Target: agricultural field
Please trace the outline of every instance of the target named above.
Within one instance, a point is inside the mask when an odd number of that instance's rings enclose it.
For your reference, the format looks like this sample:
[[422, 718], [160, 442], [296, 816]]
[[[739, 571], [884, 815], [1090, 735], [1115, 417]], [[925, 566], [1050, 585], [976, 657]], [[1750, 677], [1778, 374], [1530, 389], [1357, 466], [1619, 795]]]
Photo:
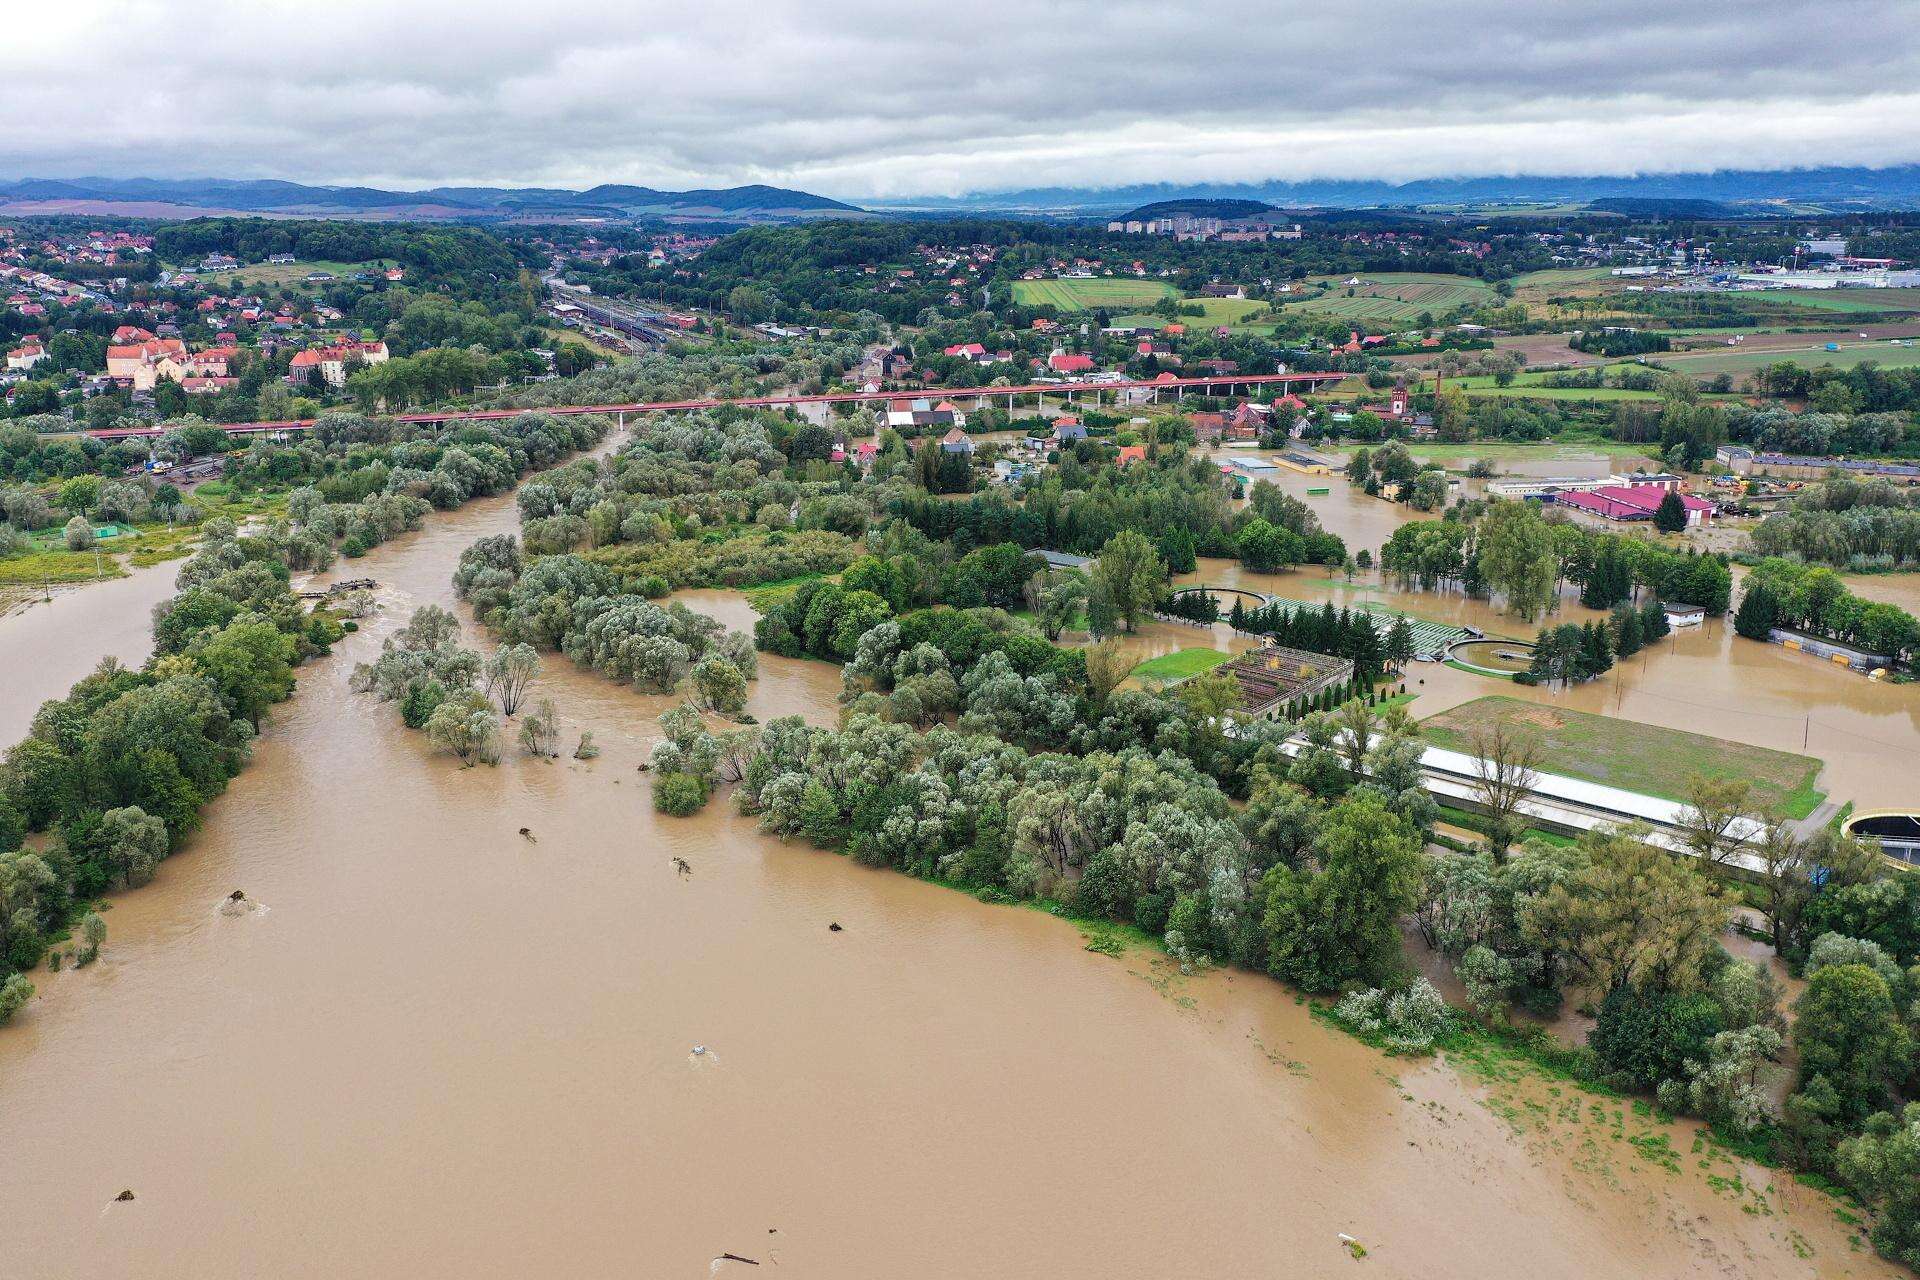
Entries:
[[1796, 308], [1847, 314], [1895, 314], [1920, 313], [1920, 288], [1810, 290], [1797, 289], [1763, 290], [1735, 295], [1743, 299], [1757, 299], [1789, 305]]
[[1062, 311], [1089, 311], [1103, 308], [1111, 312], [1149, 307], [1164, 298], [1176, 296], [1173, 287], [1163, 281], [1123, 277], [1095, 277], [1026, 281], [1018, 281], [1013, 284], [1015, 302], [1025, 305], [1051, 305]]
[[1756, 806], [1778, 805], [1795, 818], [1813, 813], [1825, 796], [1814, 787], [1823, 763], [1814, 758], [1611, 717], [1493, 695], [1466, 703], [1420, 722], [1420, 733], [1438, 747], [1467, 752], [1475, 728], [1500, 724], [1535, 737], [1539, 745], [1540, 770], [1676, 801], [1684, 800], [1685, 780], [1692, 774], [1747, 780]]
[[1777, 363], [1789, 362], [1810, 368], [1823, 367], [1850, 368], [1863, 363], [1872, 362], [1884, 368], [1920, 368], [1920, 341], [1884, 342], [1856, 342], [1852, 344], [1841, 343], [1839, 351], [1828, 351], [1819, 345], [1765, 349], [1711, 348], [1699, 352], [1662, 354], [1656, 358], [1676, 371], [1698, 378], [1727, 373], [1737, 378]]
[[1425, 313], [1437, 318], [1461, 306], [1480, 306], [1495, 302], [1498, 296], [1485, 281], [1463, 276], [1417, 273], [1380, 273], [1357, 276], [1361, 283], [1350, 287], [1343, 282], [1354, 277], [1310, 277], [1307, 285], [1328, 284], [1328, 290], [1285, 304], [1290, 308], [1371, 325], [1412, 323]]
[[1267, 313], [1269, 303], [1254, 299], [1206, 298], [1202, 299], [1179, 299], [1181, 308], [1201, 307], [1203, 316], [1182, 315], [1174, 321], [1150, 314], [1133, 314], [1113, 316], [1113, 324], [1120, 325], [1160, 328], [1169, 323], [1180, 323], [1192, 329], [1226, 327], [1252, 332], [1272, 331], [1272, 323], [1253, 323], [1250, 318]]

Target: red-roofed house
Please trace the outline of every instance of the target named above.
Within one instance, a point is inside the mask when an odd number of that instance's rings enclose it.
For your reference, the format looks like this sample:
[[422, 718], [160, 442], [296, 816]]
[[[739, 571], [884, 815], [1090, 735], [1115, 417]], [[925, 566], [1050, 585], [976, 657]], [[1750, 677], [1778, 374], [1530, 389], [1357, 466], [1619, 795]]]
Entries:
[[7, 351], [6, 366], [9, 371], [22, 371], [29, 370], [49, 358], [49, 354], [37, 339], [27, 339], [20, 347]]
[[1116, 461], [1117, 466], [1125, 467], [1135, 462], [1144, 462], [1146, 457], [1146, 450], [1144, 445], [1130, 445], [1120, 447]]
[[1096, 366], [1092, 357], [1083, 354], [1054, 351], [1048, 358], [1047, 363], [1049, 368], [1057, 373], [1066, 374], [1091, 372]]
[[984, 346], [979, 343], [955, 344], [945, 348], [943, 354], [948, 357], [964, 358], [973, 361], [977, 361], [986, 354]]
[[329, 347], [308, 349], [295, 354], [290, 363], [288, 381], [296, 385], [310, 383], [313, 372], [317, 370], [327, 384], [336, 388], [344, 385], [350, 365], [356, 361], [369, 366], [384, 363], [389, 357], [385, 343], [381, 341], [368, 342], [351, 342]]
[[1225, 416], [1217, 412], [1199, 412], [1189, 415], [1189, 421], [1193, 428], [1198, 442], [1203, 444], [1217, 442], [1224, 433], [1226, 426]]

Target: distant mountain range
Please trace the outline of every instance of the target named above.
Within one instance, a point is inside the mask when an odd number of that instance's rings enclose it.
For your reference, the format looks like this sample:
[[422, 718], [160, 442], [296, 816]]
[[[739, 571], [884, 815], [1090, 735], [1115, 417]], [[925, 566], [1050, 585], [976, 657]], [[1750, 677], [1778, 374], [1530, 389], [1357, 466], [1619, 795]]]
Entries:
[[1748, 170], [1632, 176], [1528, 176], [1425, 179], [1396, 184], [1382, 181], [1328, 181], [1133, 185], [1113, 188], [1037, 187], [960, 196], [870, 200], [866, 206], [874, 210], [977, 211], [1113, 215], [1160, 203], [1205, 200], [1252, 201], [1283, 208], [1484, 207], [1491, 205], [1585, 205], [1598, 201], [1638, 199], [1709, 201], [1752, 212], [1785, 211], [1800, 207], [1840, 209], [1920, 209], [1920, 164], [1875, 169], [1860, 167], [1777, 170]]
[[368, 187], [314, 186], [275, 180], [109, 178], [29, 179], [0, 183], [0, 212], [143, 214], [172, 217], [211, 213], [400, 219], [493, 220], [568, 220], [587, 217], [664, 218], [679, 221], [756, 222], [863, 213], [858, 207], [805, 192], [760, 185], [675, 192], [628, 185], [601, 185], [585, 191], [550, 188], [442, 187], [417, 191], [394, 191]]

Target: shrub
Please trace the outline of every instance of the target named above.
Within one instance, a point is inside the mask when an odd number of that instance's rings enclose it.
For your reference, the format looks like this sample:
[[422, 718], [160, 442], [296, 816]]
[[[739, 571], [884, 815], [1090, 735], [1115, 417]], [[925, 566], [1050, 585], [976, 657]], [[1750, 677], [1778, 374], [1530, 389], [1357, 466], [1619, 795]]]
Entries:
[[691, 773], [673, 772], [660, 775], [656, 778], [653, 789], [653, 802], [655, 810], [674, 816], [689, 816], [704, 807], [711, 793], [705, 781]]

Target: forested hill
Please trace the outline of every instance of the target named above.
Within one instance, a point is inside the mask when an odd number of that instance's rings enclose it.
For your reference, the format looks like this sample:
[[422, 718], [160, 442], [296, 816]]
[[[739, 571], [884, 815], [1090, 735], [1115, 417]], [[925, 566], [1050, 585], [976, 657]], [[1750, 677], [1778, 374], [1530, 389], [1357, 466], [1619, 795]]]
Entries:
[[1144, 220], [1180, 216], [1232, 219], [1245, 218], [1272, 211], [1275, 207], [1259, 200], [1195, 198], [1152, 202], [1138, 207], [1120, 216], [1128, 220]]

